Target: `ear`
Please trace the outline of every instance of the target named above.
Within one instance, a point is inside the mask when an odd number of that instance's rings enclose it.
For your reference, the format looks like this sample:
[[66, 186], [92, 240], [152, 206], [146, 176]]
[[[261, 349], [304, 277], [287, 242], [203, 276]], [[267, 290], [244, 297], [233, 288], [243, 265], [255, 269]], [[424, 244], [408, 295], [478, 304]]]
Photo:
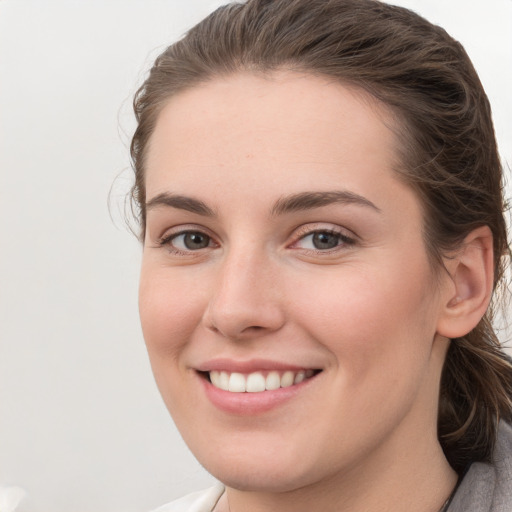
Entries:
[[447, 283], [443, 290], [442, 310], [438, 320], [437, 333], [448, 338], [454, 338], [463, 336], [470, 332], [478, 323], [484, 315], [489, 305], [492, 294], [494, 276], [493, 251], [493, 239], [491, 231], [487, 225], [473, 230], [465, 239], [461, 248], [457, 252], [454, 257], [446, 262], [446, 267], [448, 271]]

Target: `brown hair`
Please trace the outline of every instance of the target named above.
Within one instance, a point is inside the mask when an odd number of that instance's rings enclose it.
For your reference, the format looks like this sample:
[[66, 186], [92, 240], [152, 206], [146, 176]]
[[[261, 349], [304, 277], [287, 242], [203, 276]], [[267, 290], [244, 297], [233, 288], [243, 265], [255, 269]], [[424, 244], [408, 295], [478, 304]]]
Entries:
[[[460, 245], [468, 233], [478, 226], [488, 225], [492, 231], [494, 248], [494, 288], [502, 281], [505, 264], [511, 253], [507, 238], [502, 191], [502, 172], [494, 134], [489, 103], [478, 77], [464, 49], [443, 30], [409, 10], [372, 0], [250, 0], [221, 7], [188, 32], [185, 37], [165, 50], [158, 58], [134, 100], [134, 108], [138, 126], [133, 137], [131, 151], [135, 175], [132, 197], [138, 208], [142, 234], [145, 230], [145, 198], [144, 175], [145, 153], [160, 110], [171, 95], [216, 77], [241, 71], [266, 72], [285, 68], [329, 77], [364, 89], [389, 107], [398, 119], [401, 163], [398, 173], [418, 194], [425, 210], [425, 241], [428, 252], [437, 269], [441, 268], [442, 257]], [[491, 309], [472, 332], [451, 342], [442, 376], [438, 426], [440, 442], [451, 465], [460, 473], [470, 462], [491, 460], [499, 419], [512, 420], [512, 369], [491, 325]]]

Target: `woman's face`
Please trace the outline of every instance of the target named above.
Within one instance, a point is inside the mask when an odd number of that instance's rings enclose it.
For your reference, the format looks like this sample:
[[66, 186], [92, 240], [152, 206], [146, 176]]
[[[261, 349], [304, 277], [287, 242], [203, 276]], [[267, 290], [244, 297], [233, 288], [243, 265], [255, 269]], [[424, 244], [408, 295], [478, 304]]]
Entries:
[[395, 139], [386, 110], [363, 94], [317, 77], [282, 72], [266, 78], [245, 74], [215, 80], [172, 97], [161, 113], [147, 152], [147, 225], [140, 285], [140, 314], [154, 374], [164, 399], [182, 435], [201, 463], [220, 480], [239, 489], [289, 490], [386, 463], [401, 453], [412, 455], [436, 441], [437, 389], [447, 340], [435, 334], [443, 303], [443, 282], [434, 281], [422, 238], [422, 215], [417, 197], [395, 175]]

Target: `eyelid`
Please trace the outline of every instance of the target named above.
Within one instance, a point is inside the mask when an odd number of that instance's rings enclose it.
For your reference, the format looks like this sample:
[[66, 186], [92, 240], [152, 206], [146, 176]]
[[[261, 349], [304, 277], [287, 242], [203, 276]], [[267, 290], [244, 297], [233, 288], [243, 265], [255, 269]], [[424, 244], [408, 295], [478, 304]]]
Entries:
[[182, 235], [189, 233], [199, 233], [208, 237], [213, 244], [213, 248], [220, 246], [219, 245], [214, 234], [209, 230], [203, 226], [192, 224], [185, 224], [166, 229], [163, 234], [156, 239], [156, 243], [157, 247], [167, 247], [172, 253], [179, 254], [184, 254], [201, 253], [205, 250], [211, 248], [210, 246], [202, 249], [192, 250], [185, 250], [174, 247], [171, 245], [172, 240]]
[[178, 235], [189, 232], [199, 232], [209, 236], [215, 239], [215, 235], [207, 228], [203, 226], [196, 224], [179, 224], [175, 226], [166, 227], [162, 232], [162, 234], [156, 237], [155, 242], [160, 243], [160, 242]]
[[346, 228], [330, 223], [312, 223], [303, 225], [296, 229], [292, 236], [294, 238], [288, 247], [294, 248], [299, 242], [309, 236], [322, 232], [334, 234], [340, 236], [342, 243], [331, 249], [306, 249], [296, 248], [306, 251], [324, 254], [343, 250], [358, 243], [359, 237], [352, 231]]
[[[345, 250], [359, 242], [359, 237], [352, 231], [347, 228], [335, 224], [324, 222], [315, 222], [302, 225], [295, 229], [291, 235], [292, 241], [286, 245], [288, 248], [300, 250], [304, 252], [315, 253], [321, 253], [325, 255]], [[162, 235], [158, 236], [155, 241], [156, 247], [167, 247], [170, 252], [180, 255], [199, 255], [209, 249], [215, 248], [220, 246], [217, 236], [204, 226], [195, 224], [182, 224], [165, 229]], [[334, 234], [340, 236], [340, 243], [335, 247], [328, 249], [314, 249], [297, 247], [299, 242], [309, 236], [322, 232]], [[172, 240], [178, 236], [193, 232], [200, 233], [210, 238], [210, 244], [205, 248], [185, 250], [172, 246]]]
[[345, 227], [337, 225], [332, 223], [322, 222], [312, 222], [300, 226], [294, 230], [292, 237], [295, 239], [298, 239], [312, 233], [325, 231], [326, 232], [338, 233], [338, 234], [346, 236], [348, 238], [352, 238], [356, 240], [359, 238], [353, 231]]

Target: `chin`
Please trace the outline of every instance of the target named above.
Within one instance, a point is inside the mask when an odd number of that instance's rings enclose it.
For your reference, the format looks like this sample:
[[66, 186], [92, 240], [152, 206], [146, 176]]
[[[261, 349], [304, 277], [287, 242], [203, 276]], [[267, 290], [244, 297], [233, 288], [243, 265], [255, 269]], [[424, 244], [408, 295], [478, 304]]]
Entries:
[[293, 469], [285, 466], [273, 466], [270, 461], [265, 467], [253, 466], [247, 464], [240, 469], [235, 469], [217, 464], [213, 468], [205, 467], [209, 472], [226, 486], [240, 491], [251, 492], [260, 492], [281, 493], [293, 491], [313, 483], [311, 476], [311, 472], [306, 471], [304, 467], [300, 468], [300, 473], [296, 471], [297, 467]]
[[268, 443], [266, 448], [255, 442], [250, 442], [246, 439], [243, 445], [233, 443], [228, 446], [220, 445], [216, 452], [199, 451], [192, 449], [205, 469], [217, 479], [227, 486], [241, 491], [282, 493], [292, 491], [312, 484], [325, 476], [321, 473], [328, 468], [321, 464], [315, 464], [315, 460], [308, 460], [304, 451], [287, 445], [283, 442], [277, 443]]

